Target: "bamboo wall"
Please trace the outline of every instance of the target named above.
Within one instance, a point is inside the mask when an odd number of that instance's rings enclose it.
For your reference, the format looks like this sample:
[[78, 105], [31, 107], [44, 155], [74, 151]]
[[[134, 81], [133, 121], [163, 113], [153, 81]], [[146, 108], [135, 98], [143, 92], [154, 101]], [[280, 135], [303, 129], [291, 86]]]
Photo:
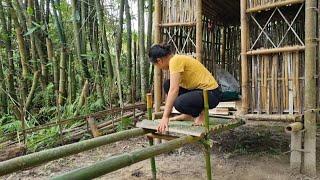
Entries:
[[[162, 37], [161, 38], [163, 42], [169, 42], [173, 47], [176, 53], [185, 54], [195, 57], [196, 47], [196, 27], [193, 23], [196, 21], [194, 0], [162, 0], [162, 17], [161, 21], [162, 25], [161, 32]], [[223, 26], [223, 22], [214, 21], [203, 15], [203, 53], [202, 60], [204, 65], [208, 68], [210, 72], [214, 73], [216, 67], [221, 67], [221, 62], [222, 40], [221, 32], [224, 27], [226, 29], [225, 52], [225, 69], [239, 79], [239, 59], [238, 57], [240, 53], [240, 31], [239, 26]]]
[[[303, 113], [304, 97], [304, 50], [290, 50], [287, 53], [282, 51], [275, 53], [248, 55], [249, 85], [249, 113], [281, 114], [299, 114]], [[271, 10], [258, 13], [249, 14], [249, 51], [263, 50], [285, 48], [304, 47], [304, 8], [300, 3], [289, 7], [279, 7], [280, 12], [276, 10]], [[254, 5], [268, 3], [268, 1], [251, 1]], [[268, 37], [264, 34], [261, 35], [261, 30], [268, 21], [268, 23], [264, 30]], [[294, 21], [292, 28], [295, 33], [290, 29], [288, 32], [289, 25], [286, 22], [290, 23]], [[261, 25], [260, 29], [256, 22], [256, 21]], [[284, 15], [286, 20], [283, 19], [282, 15]], [[261, 37], [257, 40], [259, 36]]]

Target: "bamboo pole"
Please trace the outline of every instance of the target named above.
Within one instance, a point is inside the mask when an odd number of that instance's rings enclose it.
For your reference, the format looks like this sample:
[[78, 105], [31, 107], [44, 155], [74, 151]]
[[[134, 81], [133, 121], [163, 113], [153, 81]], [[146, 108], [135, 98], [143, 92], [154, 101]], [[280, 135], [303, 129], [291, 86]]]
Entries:
[[243, 116], [242, 117], [248, 120], [261, 121], [275, 121], [292, 122], [300, 122], [302, 121], [302, 117], [301, 115], [297, 115], [281, 114], [277, 115], [279, 114], [247, 114]]
[[59, 176], [52, 178], [56, 180], [60, 180], [67, 179], [65, 180], [74, 179], [92, 179], [114, 171], [141, 161], [161, 154], [166, 153], [183, 146], [187, 144], [195, 143], [201, 139], [199, 137], [185, 136], [180, 138], [170, 141], [166, 143], [156, 145], [146, 148], [134, 151], [130, 153], [126, 153], [116, 156], [106, 159], [108, 160], [101, 161], [90, 166], [78, 169], [72, 171]]
[[42, 151], [24, 156], [15, 158], [4, 162], [0, 162], [0, 176], [8, 174], [17, 171], [30, 167], [38, 165], [47, 162], [75, 154], [91, 149], [104, 145], [119, 141], [125, 139], [131, 138], [143, 135], [149, 132], [143, 129], [137, 128], [133, 129], [116, 133], [109, 135], [103, 136], [88, 140], [83, 141], [73, 144], [63, 146], [47, 150]]
[[305, 50], [305, 46], [292, 46], [288, 47], [273, 48], [269, 49], [260, 49], [248, 51], [245, 53], [248, 55], [254, 55], [269, 54], [273, 54], [286, 52], [301, 51]]
[[[209, 136], [209, 130], [210, 132], [209, 123], [209, 109], [208, 96], [208, 92], [207, 90], [203, 90], [204, 106], [204, 116], [205, 120], [204, 123], [206, 130], [206, 134], [205, 141], [207, 141], [208, 142], [210, 137]], [[204, 147], [204, 153], [206, 165], [207, 179], [210, 180], [212, 179], [211, 167], [210, 156], [210, 146], [205, 144]]]
[[316, 108], [316, 103], [317, 101], [315, 97], [317, 91], [315, 74], [316, 76], [316, 56], [317, 38], [316, 34], [317, 28], [316, 29], [317, 21], [316, 23], [317, 15], [317, 10], [316, 12], [317, 4], [317, 0], [306, 0], [305, 7], [305, 60], [305, 98], [304, 102], [305, 106], [305, 118], [304, 125], [305, 129], [304, 138], [304, 149], [309, 153], [304, 153], [303, 172], [310, 176], [316, 176], [316, 133], [317, 129], [316, 120], [316, 112], [310, 110]]
[[[147, 114], [148, 120], [152, 120], [152, 95], [149, 93], [146, 98], [147, 100]], [[152, 175], [152, 179], [155, 180], [156, 180], [156, 169], [155, 158], [153, 157], [151, 157], [150, 160]], [[148, 137], [150, 147], [151, 146], [155, 145], [154, 144], [154, 139], [152, 137]]]
[[158, 25], [161, 27], [173, 27], [182, 26], [191, 27], [196, 26], [196, 22], [178, 22], [176, 23], [163, 23]]
[[[154, 87], [155, 105], [155, 112], [159, 112], [160, 111], [161, 101], [161, 74], [162, 74], [161, 70], [157, 67], [155, 67], [154, 70]], [[161, 29], [160, 25], [161, 21], [161, 0], [155, 0], [154, 7], [155, 5], [154, 27], [154, 41], [156, 44], [160, 43], [161, 39], [160, 37], [161, 35]]]
[[300, 131], [296, 131], [298, 132], [291, 132], [291, 139], [290, 152], [291, 150], [290, 159], [290, 168], [294, 171], [299, 172], [301, 171], [301, 167], [302, 155], [301, 151], [298, 151], [302, 149], [302, 132]]
[[203, 25], [202, 20], [202, 1], [200, 0], [196, 0], [196, 7], [195, 11], [196, 17], [196, 52], [197, 60], [201, 62], [202, 64], [202, 51], [203, 53], [202, 44], [203, 31], [202, 28]]
[[242, 96], [242, 105], [241, 114], [247, 114], [248, 112], [249, 107], [247, 106], [249, 105], [248, 100], [249, 95], [248, 90], [248, 64], [247, 53], [246, 55], [248, 48], [248, 34], [249, 26], [246, 11], [247, 6], [247, 2], [246, 0], [242, 0], [240, 3], [241, 8], [240, 13], [241, 11], [241, 68]]
[[245, 11], [248, 13], [252, 13], [259, 12], [265, 10], [273, 9], [273, 8], [286, 6], [290, 5], [297, 4], [305, 2], [305, 0], [285, 0], [276, 2], [270, 3], [268, 3], [264, 5], [260, 5], [252, 8], [249, 8]]

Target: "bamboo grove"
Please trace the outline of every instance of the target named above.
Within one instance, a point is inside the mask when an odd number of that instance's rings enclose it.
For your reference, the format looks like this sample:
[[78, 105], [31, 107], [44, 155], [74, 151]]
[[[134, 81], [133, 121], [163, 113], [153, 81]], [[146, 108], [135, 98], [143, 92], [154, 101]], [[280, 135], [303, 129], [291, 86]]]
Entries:
[[[141, 0], [136, 1], [124, 0], [113, 1], [109, 0], [13, 0], [0, 0], [0, 116], [0, 134], [8, 133], [55, 121], [59, 118], [66, 118], [86, 113], [95, 112], [114, 106], [122, 107], [127, 103], [135, 101], [145, 100], [144, 94], [152, 88], [152, 68], [147, 64], [146, 53], [151, 44], [152, 24], [152, 0], [145, 1]], [[132, 28], [132, 20], [139, 19], [139, 28], [137, 32]], [[132, 8], [137, 2], [139, 4], [138, 9]], [[145, 29], [148, 33], [144, 35]]]

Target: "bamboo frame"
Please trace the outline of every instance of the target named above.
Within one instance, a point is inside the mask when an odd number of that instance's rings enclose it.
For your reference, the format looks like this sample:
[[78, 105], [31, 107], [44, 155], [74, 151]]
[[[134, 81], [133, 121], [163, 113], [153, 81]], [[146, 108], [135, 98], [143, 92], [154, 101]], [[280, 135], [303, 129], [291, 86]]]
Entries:
[[261, 121], [275, 121], [292, 122], [301, 122], [302, 120], [302, 115], [298, 115], [282, 114], [274, 114], [270, 115], [266, 114], [247, 114], [240, 117], [244, 118], [248, 120]]
[[20, 170], [30, 167], [34, 166], [57, 159], [75, 154], [104, 145], [119, 141], [125, 139], [131, 138], [143, 135], [149, 133], [149, 131], [139, 128], [129, 130], [104, 136], [98, 137], [94, 139], [87, 140], [76, 143], [55, 148], [38, 152], [24, 156], [15, 158], [4, 162], [0, 162], [0, 176], [4, 175]]
[[130, 153], [125, 153], [121, 155], [115, 156], [103, 161], [97, 163], [90, 166], [78, 169], [72, 171], [59, 176], [52, 178], [56, 180], [69, 179], [92, 179], [103, 175], [116, 170], [130, 165], [160, 154], [166, 153], [183, 146], [187, 144], [191, 144], [197, 142], [202, 138], [189, 136], [185, 136], [162, 144], [160, 144], [140, 150], [137, 150]]
[[158, 25], [161, 27], [170, 27], [183, 26], [187, 26], [187, 27], [191, 26], [195, 26], [198, 24], [195, 22], [179, 22], [175, 23], [163, 23]]
[[203, 61], [202, 56], [203, 49], [202, 48], [203, 29], [201, 28], [203, 27], [202, 20], [202, 14], [203, 16], [202, 9], [202, 0], [196, 0], [196, 33], [196, 56], [197, 60], [201, 62]]

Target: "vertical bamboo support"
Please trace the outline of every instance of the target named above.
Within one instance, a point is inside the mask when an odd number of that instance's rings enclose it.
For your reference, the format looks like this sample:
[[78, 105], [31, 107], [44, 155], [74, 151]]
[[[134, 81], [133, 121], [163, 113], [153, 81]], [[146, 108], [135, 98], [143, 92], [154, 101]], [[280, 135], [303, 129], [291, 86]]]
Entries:
[[221, 38], [221, 68], [224, 69], [225, 69], [226, 59], [226, 27], [223, 27], [221, 30], [221, 35], [222, 33]]
[[[152, 95], [153, 94], [149, 93], [146, 98], [147, 102], [147, 114], [148, 120], [152, 120]], [[156, 180], [156, 170], [155, 157], [151, 157], [150, 159], [152, 175], [152, 179], [155, 180]], [[151, 146], [155, 145], [154, 144], [154, 139], [152, 137], [148, 137], [150, 147]]]
[[[157, 67], [155, 67], [154, 70], [154, 86], [155, 106], [155, 112], [159, 112], [160, 111], [161, 101], [161, 70]], [[161, 33], [159, 24], [161, 23], [161, 0], [155, 0], [154, 6], [155, 10], [154, 21], [154, 41], [156, 44], [160, 43], [160, 33]]]
[[202, 37], [203, 33], [202, 26], [203, 26], [202, 21], [202, 0], [195, 0], [196, 2], [196, 11], [195, 9], [196, 17], [196, 51], [197, 61], [198, 59], [201, 63], [202, 61], [202, 50], [203, 52], [202, 45]]
[[316, 127], [316, 112], [311, 110], [316, 108], [316, 98], [314, 97], [317, 91], [316, 86], [316, 77], [315, 79], [316, 71], [316, 55], [317, 39], [316, 35], [317, 13], [317, 0], [306, 0], [305, 4], [305, 67], [305, 111], [304, 116], [305, 114], [304, 128], [305, 126], [304, 145], [305, 151], [309, 153], [304, 153], [304, 163], [303, 172], [310, 176], [316, 176]]
[[[206, 130], [207, 134], [205, 138], [206, 141], [210, 140], [209, 139], [209, 109], [208, 98], [208, 94], [207, 90], [205, 90], [203, 91], [204, 105], [204, 115], [205, 119], [204, 123]], [[204, 146], [204, 154], [206, 163], [207, 179], [210, 180], [212, 179], [211, 167], [210, 154], [210, 146], [206, 144]]]
[[300, 172], [301, 166], [301, 152], [299, 151], [302, 147], [302, 132], [300, 131], [296, 132], [291, 132], [291, 148], [290, 161], [290, 165], [291, 169], [295, 171]]
[[248, 90], [248, 64], [247, 55], [246, 53], [248, 49], [248, 32], [249, 28], [248, 23], [246, 11], [247, 5], [247, 1], [245, 0], [241, 0], [241, 5], [240, 3], [241, 8], [240, 13], [241, 11], [241, 68], [242, 96], [242, 108], [241, 113], [243, 114], [247, 114], [248, 112], [249, 107], [248, 106], [248, 95], [249, 97]]

